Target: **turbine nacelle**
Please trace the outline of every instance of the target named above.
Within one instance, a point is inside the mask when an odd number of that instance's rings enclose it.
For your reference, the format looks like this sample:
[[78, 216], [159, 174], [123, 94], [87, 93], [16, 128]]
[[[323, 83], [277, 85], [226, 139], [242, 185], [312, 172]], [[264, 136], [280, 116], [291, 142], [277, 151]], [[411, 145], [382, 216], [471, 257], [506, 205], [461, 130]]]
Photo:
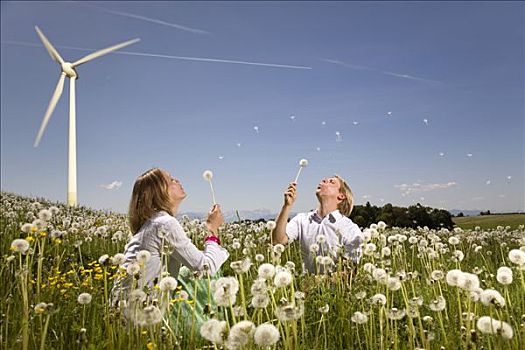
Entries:
[[62, 72], [63, 71], [66, 75], [67, 77], [72, 78], [78, 78], [78, 74], [74, 68], [73, 64], [69, 62], [63, 62], [61, 65]]

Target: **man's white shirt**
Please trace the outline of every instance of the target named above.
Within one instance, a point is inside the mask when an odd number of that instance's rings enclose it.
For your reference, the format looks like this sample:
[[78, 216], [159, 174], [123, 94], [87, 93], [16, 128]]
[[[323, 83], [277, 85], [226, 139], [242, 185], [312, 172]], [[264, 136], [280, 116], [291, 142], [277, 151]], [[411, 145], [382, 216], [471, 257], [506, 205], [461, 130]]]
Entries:
[[[299, 240], [300, 242], [304, 267], [311, 273], [315, 273], [322, 270], [316, 270], [316, 256], [330, 256], [337, 262], [337, 252], [342, 249], [343, 256], [357, 263], [362, 255], [360, 245], [363, 240], [363, 235], [359, 227], [350, 219], [342, 214], [337, 210], [330, 213], [323, 218], [318, 214], [316, 209], [312, 211], [298, 214], [286, 224], [286, 233], [290, 243], [295, 240]], [[311, 249], [314, 244], [319, 246], [318, 250]], [[329, 270], [332, 266], [326, 266]]]

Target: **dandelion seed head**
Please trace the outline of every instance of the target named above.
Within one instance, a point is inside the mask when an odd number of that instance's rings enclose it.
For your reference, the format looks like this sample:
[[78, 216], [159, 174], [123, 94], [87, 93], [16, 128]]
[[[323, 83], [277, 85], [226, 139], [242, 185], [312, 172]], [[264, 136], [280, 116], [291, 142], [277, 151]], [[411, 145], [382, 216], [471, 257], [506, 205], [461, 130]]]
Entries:
[[274, 285], [278, 288], [284, 287], [289, 285], [293, 282], [293, 278], [290, 272], [286, 270], [278, 272], [275, 276], [274, 281]]
[[325, 305], [319, 308], [318, 311], [322, 314], [327, 314], [329, 312], [329, 308], [330, 309], [328, 304], [325, 304]]
[[77, 302], [82, 305], [86, 305], [90, 303], [91, 303], [92, 297], [92, 295], [86, 292], [78, 295]]
[[524, 251], [520, 249], [513, 249], [509, 251], [508, 256], [510, 261], [515, 264], [518, 265], [522, 266], [525, 265], [525, 251]]
[[126, 272], [130, 275], [136, 275], [139, 273], [141, 268], [139, 263], [135, 261], [135, 262], [130, 263], [126, 268]]
[[505, 300], [498, 291], [497, 291], [493, 289], [484, 289], [480, 294], [480, 300], [485, 306], [496, 305], [502, 307], [506, 304]]
[[147, 263], [150, 259], [151, 257], [151, 253], [147, 250], [142, 250], [138, 252], [136, 256], [136, 259], [139, 264], [143, 264]]
[[362, 312], [356, 311], [351, 317], [351, 321], [357, 324], [364, 324], [368, 322], [368, 316]]
[[276, 222], [272, 220], [270, 220], [266, 222], [266, 226], [265, 224], [267, 230], [272, 231], [276, 226]]
[[278, 254], [282, 254], [283, 253], [285, 249], [284, 245], [280, 244], [276, 244], [275, 246], [274, 244], [273, 251]]
[[496, 278], [498, 282], [504, 285], [508, 285], [512, 283], [513, 279], [513, 274], [511, 269], [505, 266], [501, 266], [503, 267], [498, 268]]
[[216, 344], [222, 344], [224, 340], [224, 335], [226, 331], [227, 325], [226, 321], [221, 321], [214, 319], [209, 319], [204, 322], [201, 326], [200, 331], [201, 336], [206, 339]]
[[160, 290], [164, 292], [167, 292], [175, 290], [177, 286], [177, 281], [174, 277], [168, 276], [162, 279], [159, 284]]
[[431, 301], [429, 305], [429, 308], [433, 311], [439, 312], [440, 311], [444, 310], [446, 306], [446, 301], [444, 297], [443, 296], [439, 296], [438, 298]]
[[16, 239], [14, 240], [13, 240], [10, 247], [13, 252], [24, 254], [29, 250], [30, 245], [28, 241], [24, 239]]
[[117, 265], [119, 266], [125, 263], [126, 259], [125, 255], [121, 253], [116, 253], [111, 259], [111, 261], [113, 265]]
[[213, 176], [213, 172], [210, 170], [205, 170], [202, 175], [203, 179], [208, 182], [212, 180]]
[[254, 336], [254, 340], [257, 345], [261, 347], [270, 347], [276, 344], [280, 338], [280, 334], [278, 329], [274, 325], [267, 323], [265, 323], [258, 326], [255, 331]]

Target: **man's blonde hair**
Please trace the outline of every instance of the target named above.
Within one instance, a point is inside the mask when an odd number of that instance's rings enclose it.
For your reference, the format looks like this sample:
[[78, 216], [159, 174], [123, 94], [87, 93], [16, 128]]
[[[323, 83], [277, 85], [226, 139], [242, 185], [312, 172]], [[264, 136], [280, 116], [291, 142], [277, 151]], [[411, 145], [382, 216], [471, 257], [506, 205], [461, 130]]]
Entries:
[[136, 234], [147, 220], [151, 218], [156, 213], [162, 210], [171, 213], [173, 202], [170, 196], [168, 179], [165, 171], [159, 168], [152, 168], [144, 173], [136, 179], [133, 189], [129, 207], [129, 223], [132, 234]]
[[340, 193], [344, 194], [345, 198], [342, 202], [338, 204], [338, 208], [341, 213], [345, 216], [349, 217], [353, 209], [353, 193], [351, 189], [344, 179], [340, 176], [336, 174], [336, 175], [333, 176], [338, 179], [340, 184]]

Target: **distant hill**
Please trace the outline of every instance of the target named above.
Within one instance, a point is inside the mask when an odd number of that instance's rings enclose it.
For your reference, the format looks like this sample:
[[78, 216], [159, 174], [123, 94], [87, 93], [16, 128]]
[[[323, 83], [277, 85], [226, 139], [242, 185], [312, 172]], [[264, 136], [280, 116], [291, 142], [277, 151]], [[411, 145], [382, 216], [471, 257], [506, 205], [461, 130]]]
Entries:
[[448, 210], [451, 214], [455, 216], [459, 214], [459, 213], [463, 213], [464, 216], [475, 216], [479, 215], [482, 210], [467, 210], [455, 209], [451, 209], [453, 210]]

